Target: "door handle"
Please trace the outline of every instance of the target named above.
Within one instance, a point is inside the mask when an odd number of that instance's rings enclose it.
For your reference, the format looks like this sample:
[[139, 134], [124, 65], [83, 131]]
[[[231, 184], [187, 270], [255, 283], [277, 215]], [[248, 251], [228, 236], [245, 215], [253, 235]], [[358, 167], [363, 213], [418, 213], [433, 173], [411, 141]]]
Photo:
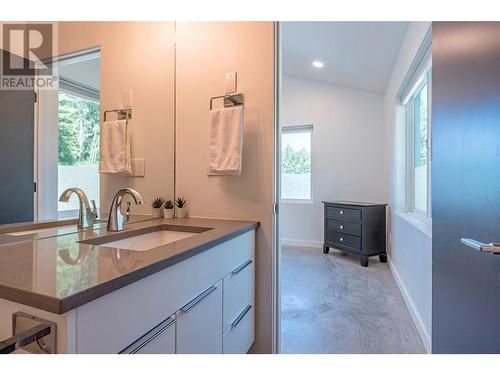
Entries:
[[466, 245], [472, 248], [481, 252], [484, 252], [494, 254], [500, 254], [500, 243], [485, 243], [472, 239], [465, 238], [461, 238], [461, 242]]

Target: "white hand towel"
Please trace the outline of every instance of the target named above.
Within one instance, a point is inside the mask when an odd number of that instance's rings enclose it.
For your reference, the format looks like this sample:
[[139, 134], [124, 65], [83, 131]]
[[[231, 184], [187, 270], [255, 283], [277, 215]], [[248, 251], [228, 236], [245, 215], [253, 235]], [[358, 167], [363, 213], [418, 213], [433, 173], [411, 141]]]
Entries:
[[240, 175], [242, 163], [243, 129], [243, 106], [212, 110], [209, 112], [209, 133], [208, 172], [209, 175]]
[[130, 135], [128, 129], [128, 124], [127, 120], [119, 120], [115, 121], [110, 121], [100, 124], [100, 158], [99, 173], [109, 173], [132, 174], [131, 162]]

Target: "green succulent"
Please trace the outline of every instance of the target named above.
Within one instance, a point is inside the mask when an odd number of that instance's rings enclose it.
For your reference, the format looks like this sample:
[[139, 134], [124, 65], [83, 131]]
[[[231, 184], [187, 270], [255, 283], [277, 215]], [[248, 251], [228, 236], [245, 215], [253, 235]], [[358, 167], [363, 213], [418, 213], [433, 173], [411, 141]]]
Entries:
[[176, 201], [175, 203], [178, 208], [182, 208], [185, 207], [185, 206], [187, 202], [183, 197], [177, 197]]
[[166, 209], [173, 209], [174, 207], [174, 202], [171, 200], [167, 200], [166, 202], [165, 200], [164, 207]]
[[157, 197], [153, 200], [152, 204], [152, 208], [161, 208], [163, 205], [165, 201], [166, 200], [162, 197]]

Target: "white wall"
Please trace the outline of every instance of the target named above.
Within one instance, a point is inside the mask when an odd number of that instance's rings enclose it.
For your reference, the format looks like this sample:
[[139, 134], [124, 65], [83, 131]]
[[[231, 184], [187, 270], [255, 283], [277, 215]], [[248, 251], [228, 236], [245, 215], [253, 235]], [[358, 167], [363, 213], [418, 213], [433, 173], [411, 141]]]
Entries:
[[321, 246], [323, 242], [323, 209], [322, 200], [346, 200], [388, 202], [388, 183], [386, 155], [384, 151], [385, 141], [384, 118], [384, 98], [382, 94], [297, 78], [286, 75], [283, 77], [282, 92], [281, 126], [313, 124], [312, 153], [313, 203], [282, 203], [280, 211], [280, 231], [282, 243], [309, 246]]
[[432, 244], [431, 237], [415, 227], [396, 212], [396, 204], [397, 200], [396, 191], [397, 178], [396, 149], [395, 97], [429, 27], [431, 22], [412, 22], [409, 26], [385, 94], [385, 123], [387, 135], [387, 143], [386, 147], [390, 170], [390, 212], [389, 219], [392, 242], [389, 250], [390, 264], [391, 268], [415, 322], [427, 350], [430, 351], [431, 335], [432, 268]]

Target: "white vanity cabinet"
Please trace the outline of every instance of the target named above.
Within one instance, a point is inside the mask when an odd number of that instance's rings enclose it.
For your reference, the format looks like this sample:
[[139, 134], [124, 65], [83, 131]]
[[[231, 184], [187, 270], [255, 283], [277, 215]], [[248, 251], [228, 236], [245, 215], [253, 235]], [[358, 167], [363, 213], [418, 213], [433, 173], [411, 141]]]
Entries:
[[181, 354], [222, 354], [222, 322], [223, 318], [222, 311], [223, 302], [222, 281], [212, 286], [196, 297], [177, 312], [176, 353]]
[[[246, 353], [254, 341], [255, 293], [255, 230], [250, 230], [165, 269], [77, 308], [73, 326], [69, 327], [68, 337], [70, 352], [83, 353], [235, 353]], [[172, 318], [173, 323], [167, 320]]]

